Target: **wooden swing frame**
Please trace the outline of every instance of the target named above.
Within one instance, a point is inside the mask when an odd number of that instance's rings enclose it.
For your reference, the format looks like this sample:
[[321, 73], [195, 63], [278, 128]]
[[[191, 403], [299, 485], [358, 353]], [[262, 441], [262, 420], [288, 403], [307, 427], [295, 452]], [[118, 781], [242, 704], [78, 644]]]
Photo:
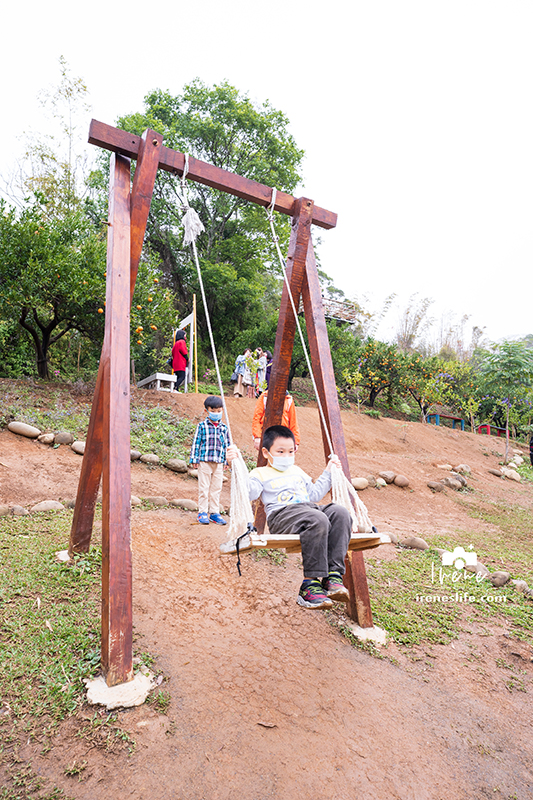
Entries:
[[[102, 628], [101, 661], [107, 684], [111, 686], [131, 680], [133, 676], [132, 607], [130, 420], [129, 360], [130, 356], [130, 310], [156, 175], [158, 167], [182, 178], [185, 165], [185, 154], [164, 147], [162, 135], [148, 129], [140, 137], [92, 119], [88, 142], [112, 152], [110, 165], [105, 334], [81, 471], [69, 543], [69, 556], [89, 550], [99, 485], [102, 477]], [[350, 475], [317, 269], [311, 237], [312, 224], [327, 229], [335, 227], [338, 215], [314, 205], [312, 200], [277, 192], [274, 210], [293, 217], [286, 270], [295, 307], [303, 300], [313, 370], [329, 434], [346, 476]], [[286, 283], [283, 288], [274, 353], [275, 368], [271, 375], [264, 422], [264, 428], [280, 422], [287, 387], [296, 327]], [[189, 158], [187, 178], [265, 207], [271, 204], [272, 188], [193, 158]], [[350, 594], [347, 614], [365, 629], [373, 625], [364, 561], [360, 551], [347, 554], [345, 581]], [[130, 189], [130, 159], [137, 159], [133, 184]], [[326, 462], [329, 454], [328, 440], [321, 421]], [[263, 531], [264, 512], [255, 518], [259, 534]], [[369, 548], [380, 543], [367, 534]], [[260, 450], [258, 466], [265, 463]]]

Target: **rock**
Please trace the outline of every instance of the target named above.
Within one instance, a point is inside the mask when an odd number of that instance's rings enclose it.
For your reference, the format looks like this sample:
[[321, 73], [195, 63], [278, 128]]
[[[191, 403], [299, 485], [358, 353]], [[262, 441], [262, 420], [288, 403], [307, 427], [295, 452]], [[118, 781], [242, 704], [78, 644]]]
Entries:
[[405, 476], [401, 475], [396, 475], [393, 482], [395, 485], [401, 488], [405, 488], [409, 486], [409, 481]]
[[457, 491], [462, 488], [462, 483], [458, 480], [454, 478], [446, 476], [442, 481], [442, 484], [447, 487]]
[[366, 489], [369, 485], [369, 481], [365, 478], [361, 477], [357, 477], [352, 479], [352, 484], [354, 488], [358, 491], [362, 491]]
[[80, 455], [84, 455], [86, 445], [85, 441], [77, 440], [72, 443], [71, 448], [74, 452]]
[[66, 508], [71, 509], [75, 508], [76, 503], [76, 499], [74, 497], [73, 499], [66, 500], [64, 504]]
[[142, 455], [140, 451], [135, 450], [131, 450], [130, 453], [130, 460], [132, 461], [139, 460], [141, 456]]
[[368, 482], [368, 486], [375, 488], [376, 486], [376, 479], [374, 475], [368, 475], [366, 479]]
[[383, 471], [379, 473], [379, 477], [380, 477], [385, 480], [386, 484], [391, 484], [394, 482], [396, 475], [397, 474], [392, 471]]
[[11, 513], [16, 516], [24, 516], [29, 515], [29, 511], [25, 508], [21, 506], [17, 505], [15, 505], [11, 507]]
[[436, 464], [437, 468], [449, 471], [452, 471], [453, 468], [452, 465], [448, 464]]
[[156, 454], [148, 453], [140, 456], [140, 462], [151, 465], [159, 465], [160, 461], [159, 457]]
[[142, 504], [142, 500], [139, 497], [132, 495], [131, 496], [130, 502], [131, 506], [138, 506]]
[[398, 544], [399, 538], [398, 540], [398, 536], [395, 533], [391, 532], [390, 531], [387, 535], [389, 536], [391, 543], [395, 545]]
[[465, 567], [465, 571], [474, 573], [475, 574], [481, 574], [485, 577], [489, 576], [490, 572], [485, 565], [478, 561], [476, 565], [471, 565], [467, 564]]
[[378, 488], [378, 489], [386, 486], [387, 484], [387, 482], [381, 477], [380, 477], [376, 479], [376, 488]]
[[145, 502], [159, 507], [168, 506], [168, 501], [165, 497], [159, 496], [149, 497], [143, 498]]
[[435, 552], [441, 557], [447, 551], [441, 548], [434, 548]]
[[524, 593], [529, 590], [528, 584], [523, 580], [511, 580], [512, 584], [515, 586], [516, 590], [521, 592]]
[[498, 469], [494, 469], [490, 468], [492, 469], [488, 469], [488, 473], [500, 478], [504, 477], [503, 476], [502, 471]]
[[192, 511], [197, 511], [198, 507], [197, 503], [193, 500], [186, 498], [180, 499], [174, 499], [170, 501], [170, 505], [176, 507], [181, 508]]
[[37, 440], [41, 443], [46, 445], [50, 445], [54, 444], [55, 439], [55, 435], [52, 433], [43, 433], [37, 437]]
[[522, 465], [520, 464], [524, 463], [524, 458], [520, 455], [516, 455], [510, 460], [513, 462], [517, 465]]
[[405, 547], [412, 549], [423, 550], [429, 549], [429, 545], [426, 541], [419, 537], [411, 537], [400, 543]]
[[7, 426], [10, 431], [14, 433], [25, 437], [34, 439], [41, 435], [42, 431], [37, 428], [28, 424], [22, 422], [12, 421]]
[[519, 473], [512, 469], [506, 467], [502, 467], [501, 471], [504, 477], [510, 480], [517, 482], [521, 482], [521, 477]]
[[442, 492], [444, 488], [443, 484], [441, 482], [433, 481], [428, 481], [427, 484], [428, 488], [436, 492]]
[[460, 464], [454, 467], [453, 468], [453, 472], [458, 473], [464, 475], [470, 475], [472, 471], [469, 465], [465, 464]]
[[75, 438], [70, 432], [66, 431], [61, 431], [56, 434], [54, 444], [66, 445], [70, 445], [74, 442]]
[[12, 512], [9, 506], [1, 505], [0, 508], [0, 516], [6, 516], [11, 514]]
[[31, 509], [31, 513], [54, 511], [63, 511], [65, 507], [62, 503], [54, 500], [46, 500], [34, 505]]
[[165, 467], [173, 471], [180, 473], [186, 473], [188, 467], [187, 463], [183, 460], [179, 459], [171, 459], [165, 463]]
[[462, 487], [467, 486], [467, 481], [463, 474], [452, 472], [450, 475], [451, 478], [460, 482]]
[[489, 580], [494, 587], [500, 587], [504, 585], [509, 582], [510, 578], [510, 574], [505, 571], [497, 571], [489, 576]]
[[198, 469], [188, 469], [188, 473], [191, 477], [198, 478]]

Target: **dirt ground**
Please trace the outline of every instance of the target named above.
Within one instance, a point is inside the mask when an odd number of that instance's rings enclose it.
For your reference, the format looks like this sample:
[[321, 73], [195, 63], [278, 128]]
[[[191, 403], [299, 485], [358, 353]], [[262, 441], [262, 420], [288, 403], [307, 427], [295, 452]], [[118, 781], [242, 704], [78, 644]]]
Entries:
[[[121, 725], [137, 743], [132, 755], [106, 753], [74, 735], [80, 721], [64, 723], [51, 751], [43, 756], [33, 744], [19, 754], [31, 760], [35, 772], [54, 781], [68, 796], [83, 800], [108, 797], [142, 800], [288, 800], [309, 796], [338, 800], [475, 800], [489, 797], [522, 800], [533, 798], [532, 648], [509, 640], [503, 627], [470, 632], [469, 637], [487, 657], [482, 671], [467, 659], [469, 649], [463, 635], [449, 645], [434, 646], [410, 660], [391, 643], [385, 652], [397, 661], [380, 660], [350, 645], [321, 613], [302, 609], [294, 602], [301, 579], [299, 555], [289, 555], [285, 568], [244, 555], [242, 578], [237, 575], [234, 557], [219, 556], [218, 544], [226, 538], [223, 527], [196, 525], [194, 513], [171, 509], [132, 512], [134, 568], [134, 620], [137, 647], [155, 656], [172, 701], [166, 715], [148, 705], [118, 713]], [[491, 499], [531, 507], [531, 487], [489, 476], [488, 468], [497, 466], [504, 442], [459, 431], [342, 412], [352, 477], [392, 469], [409, 477], [410, 489], [367, 489], [361, 496], [380, 532], [427, 538], [464, 528], [481, 528], [490, 536], [491, 525], [468, 517], [469, 494], [460, 498], [452, 492], [433, 494], [425, 484], [446, 474], [435, 465], [466, 463], [472, 468], [471, 486]], [[81, 459], [68, 448], [53, 449], [4, 431], [0, 432], [0, 503], [28, 505], [46, 499], [69, 499], [75, 496]], [[141, 496], [196, 497], [195, 479], [133, 463], [131, 493]], [[296, 460], [316, 478], [324, 462], [316, 408], [297, 408], [303, 440]], [[251, 424], [253, 400], [228, 398], [234, 440], [252, 455]], [[146, 398], [194, 419], [201, 414], [202, 397], [145, 393]], [[493, 663], [500, 656], [521, 664], [530, 692], [508, 692]], [[395, 558], [395, 548], [387, 544], [366, 557]], [[79, 776], [64, 775], [65, 767], [74, 762], [87, 762]], [[224, 486], [223, 503], [229, 505], [229, 482]], [[89, 718], [94, 711], [86, 706], [79, 713]]]

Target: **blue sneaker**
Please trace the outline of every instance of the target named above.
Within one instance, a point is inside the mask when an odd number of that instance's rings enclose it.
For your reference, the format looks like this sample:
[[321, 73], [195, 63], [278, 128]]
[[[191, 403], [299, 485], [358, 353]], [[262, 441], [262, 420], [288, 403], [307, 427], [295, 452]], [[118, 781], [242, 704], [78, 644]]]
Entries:
[[209, 520], [214, 522], [217, 524], [222, 525], [226, 525], [227, 523], [219, 513], [213, 513], [209, 515]]
[[343, 583], [342, 577], [340, 573], [335, 571], [330, 571], [327, 578], [324, 578], [321, 582], [323, 588], [326, 594], [329, 599], [341, 602], [349, 602], [349, 593]]
[[199, 523], [204, 524], [209, 524], [209, 519], [208, 514], [204, 512], [200, 512], [198, 515], [197, 519]]

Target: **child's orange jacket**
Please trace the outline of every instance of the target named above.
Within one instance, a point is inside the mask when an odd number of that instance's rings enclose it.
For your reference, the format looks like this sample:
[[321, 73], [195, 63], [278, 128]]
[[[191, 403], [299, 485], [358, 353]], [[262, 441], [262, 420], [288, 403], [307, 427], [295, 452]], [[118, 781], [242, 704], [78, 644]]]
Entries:
[[[300, 435], [296, 415], [294, 401], [290, 395], [286, 395], [281, 424], [289, 428], [293, 433], [295, 437], [296, 446], [300, 444]], [[252, 434], [254, 438], [261, 438], [267, 399], [267, 390], [258, 398], [255, 408], [252, 425]]]

